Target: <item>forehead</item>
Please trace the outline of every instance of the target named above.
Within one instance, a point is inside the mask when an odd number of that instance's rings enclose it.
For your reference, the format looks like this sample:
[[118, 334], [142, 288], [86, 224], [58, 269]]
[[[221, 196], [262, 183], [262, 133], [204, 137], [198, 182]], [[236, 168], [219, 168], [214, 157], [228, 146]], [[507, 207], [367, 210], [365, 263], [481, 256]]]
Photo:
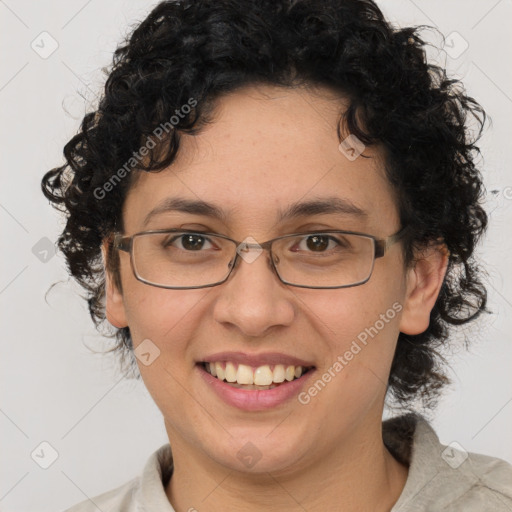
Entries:
[[223, 222], [242, 225], [273, 222], [292, 206], [302, 202], [337, 197], [367, 212], [368, 216], [352, 216], [359, 226], [376, 227], [387, 224], [393, 227], [397, 220], [397, 214], [393, 191], [385, 175], [382, 155], [377, 147], [367, 147], [361, 156], [351, 160], [339, 148], [337, 126], [346, 103], [342, 97], [327, 89], [287, 89], [268, 86], [251, 86], [217, 99], [213, 120], [196, 135], [180, 134], [180, 146], [176, 159], [168, 169], [154, 173], [140, 173], [131, 188], [125, 203], [124, 216], [125, 224], [141, 227], [149, 212], [166, 202], [172, 203], [173, 198], [183, 198], [189, 201], [203, 201], [219, 207]]

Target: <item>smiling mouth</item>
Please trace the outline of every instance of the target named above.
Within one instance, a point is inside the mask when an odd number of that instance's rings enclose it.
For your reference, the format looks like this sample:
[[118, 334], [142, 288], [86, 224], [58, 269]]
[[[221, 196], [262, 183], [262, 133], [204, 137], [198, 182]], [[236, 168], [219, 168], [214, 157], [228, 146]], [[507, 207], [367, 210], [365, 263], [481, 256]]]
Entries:
[[219, 380], [235, 388], [250, 390], [268, 390], [298, 379], [315, 368], [312, 366], [308, 367], [278, 364], [274, 365], [265, 365], [254, 367], [229, 361], [227, 362], [204, 362], [200, 363], [203, 369], [208, 373]]

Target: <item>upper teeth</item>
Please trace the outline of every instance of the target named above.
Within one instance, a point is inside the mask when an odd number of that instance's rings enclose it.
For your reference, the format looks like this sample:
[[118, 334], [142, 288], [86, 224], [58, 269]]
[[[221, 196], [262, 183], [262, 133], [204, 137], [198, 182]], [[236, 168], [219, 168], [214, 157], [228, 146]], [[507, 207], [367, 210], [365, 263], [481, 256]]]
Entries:
[[285, 381], [291, 381], [295, 378], [299, 378], [303, 374], [304, 370], [302, 366], [297, 366], [291, 365], [285, 366], [281, 364], [274, 365], [273, 368], [269, 365], [265, 365], [254, 368], [247, 365], [228, 362], [210, 362], [205, 364], [206, 370], [212, 375], [222, 380], [232, 383], [267, 386], [273, 383], [281, 383]]

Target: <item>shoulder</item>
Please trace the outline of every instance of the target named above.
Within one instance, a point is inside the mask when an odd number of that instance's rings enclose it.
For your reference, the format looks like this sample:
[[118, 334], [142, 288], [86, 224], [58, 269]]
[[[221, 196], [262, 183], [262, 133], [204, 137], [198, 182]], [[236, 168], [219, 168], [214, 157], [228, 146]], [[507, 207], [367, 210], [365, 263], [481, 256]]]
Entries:
[[137, 477], [123, 485], [93, 498], [90, 498], [66, 510], [65, 512], [97, 512], [97, 510], [117, 512], [136, 512], [137, 510], [134, 497], [140, 488], [140, 477]]
[[145, 512], [151, 510], [159, 510], [159, 512], [175, 512], [166, 496], [165, 487], [172, 473], [173, 467], [172, 455], [170, 446], [166, 444], [153, 453], [148, 459], [141, 475], [133, 479], [121, 486], [92, 498], [86, 500], [66, 510], [65, 512], [96, 512], [100, 510], [106, 512]]
[[508, 512], [512, 511], [512, 466], [501, 459], [480, 454], [468, 452], [458, 443], [454, 442], [447, 445], [442, 444], [431, 425], [419, 415], [410, 415], [384, 422], [384, 438], [386, 444], [395, 457], [409, 463], [409, 475], [403, 491], [392, 512], [423, 511], [450, 511], [481, 512], [485, 511]]
[[[497, 458], [475, 453], [460, 452], [459, 459], [455, 464], [461, 463], [460, 467], [451, 468], [448, 472], [454, 482], [463, 481], [462, 493], [454, 499], [452, 503], [453, 509], [471, 504], [473, 508], [466, 510], [472, 510], [512, 511], [512, 466], [505, 461]], [[449, 445], [445, 450], [444, 456], [448, 458], [453, 456], [454, 449]]]

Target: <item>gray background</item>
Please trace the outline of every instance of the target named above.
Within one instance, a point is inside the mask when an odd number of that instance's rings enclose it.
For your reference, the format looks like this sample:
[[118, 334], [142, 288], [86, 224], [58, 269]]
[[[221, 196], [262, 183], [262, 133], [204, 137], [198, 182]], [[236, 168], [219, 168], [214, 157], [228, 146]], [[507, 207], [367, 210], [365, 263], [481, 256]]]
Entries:
[[[40, 179], [46, 170], [62, 163], [62, 146], [77, 130], [83, 114], [93, 108], [104, 79], [100, 68], [110, 64], [112, 51], [134, 23], [141, 21], [155, 3], [132, 0], [56, 0], [50, 1], [0, 0], [0, 32], [2, 55], [0, 74], [1, 136], [1, 163], [0, 212], [2, 253], [0, 282], [1, 342], [1, 378], [0, 419], [2, 451], [0, 473], [0, 511], [56, 511], [121, 484], [139, 473], [148, 455], [167, 440], [160, 413], [141, 384], [121, 378], [111, 357], [92, 353], [85, 345], [99, 349], [103, 343], [93, 327], [76, 285], [68, 281], [62, 256], [53, 256], [52, 246], [63, 223], [40, 193]], [[464, 449], [512, 460], [512, 385], [510, 332], [512, 325], [512, 281], [511, 268], [512, 180], [510, 143], [512, 111], [512, 73], [510, 64], [512, 0], [414, 0], [379, 1], [387, 16], [398, 25], [425, 24], [436, 26], [448, 39], [444, 52], [431, 51], [432, 57], [447, 65], [452, 73], [463, 79], [470, 94], [483, 104], [494, 122], [482, 141], [484, 174], [488, 190], [487, 203], [492, 218], [488, 235], [480, 252], [488, 271], [491, 313], [469, 332], [475, 341], [470, 351], [448, 354], [454, 383], [441, 402], [433, 423], [443, 443], [458, 442]], [[41, 466], [51, 462], [54, 449], [59, 457], [45, 470]], [[432, 41], [441, 45], [439, 37], [432, 33]], [[44, 297], [50, 286], [57, 281], [55, 288]], [[53, 44], [59, 47], [49, 56]]]

